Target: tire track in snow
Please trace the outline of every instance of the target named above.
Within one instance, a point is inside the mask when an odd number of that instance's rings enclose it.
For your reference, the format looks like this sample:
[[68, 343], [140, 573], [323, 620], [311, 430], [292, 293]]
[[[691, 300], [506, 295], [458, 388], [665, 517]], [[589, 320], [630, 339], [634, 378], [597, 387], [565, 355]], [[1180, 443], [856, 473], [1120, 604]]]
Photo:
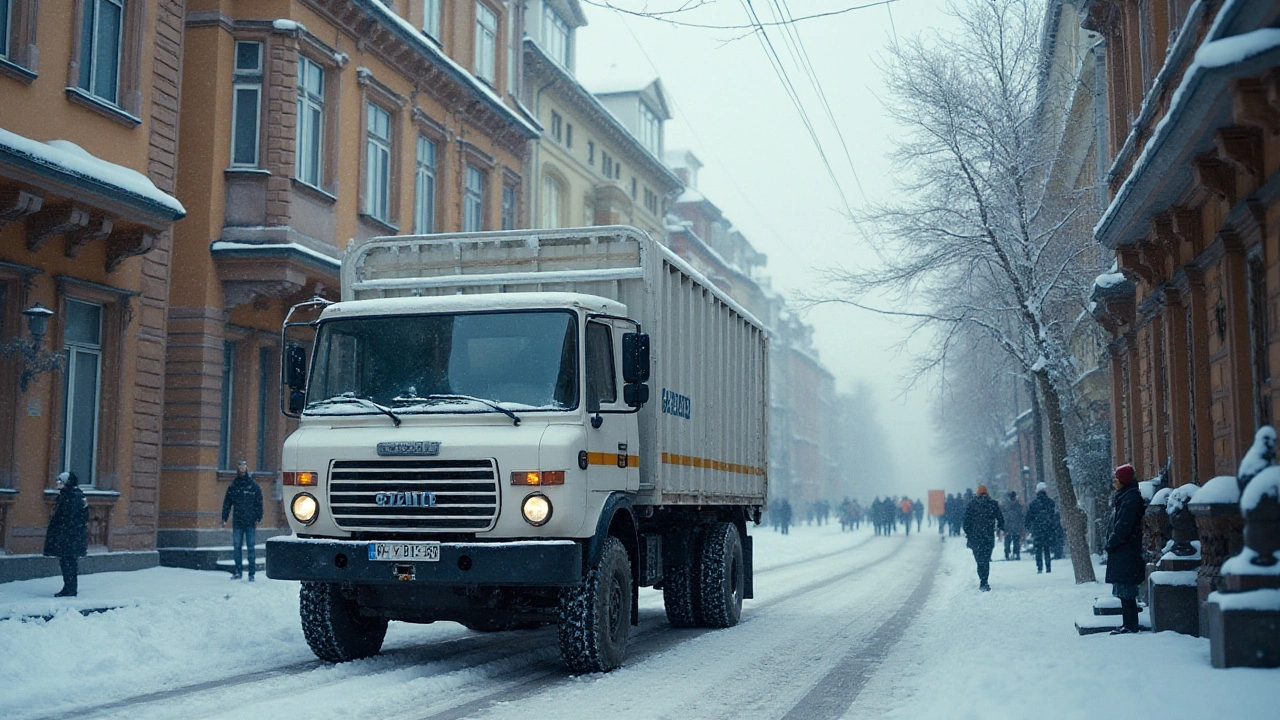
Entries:
[[782, 720], [833, 720], [844, 716], [881, 663], [901, 638], [924, 606], [940, 567], [942, 545], [937, 545], [920, 581], [902, 606], [858, 647], [848, 653], [816, 683], [814, 687], [784, 716]]
[[[451, 663], [446, 672], [476, 669], [503, 657], [513, 657], [555, 643], [553, 633], [550, 642], [539, 637], [547, 632], [533, 633], [523, 631], [513, 638], [510, 633], [460, 637], [387, 651], [361, 662], [375, 667], [366, 672], [332, 680], [339, 683], [352, 683], [406, 669], [474, 656], [470, 661]], [[337, 665], [314, 659], [278, 667], [263, 669], [176, 688], [134, 696], [90, 707], [74, 709], [42, 717], [46, 720], [63, 720], [102, 716], [119, 716], [123, 710], [179, 701], [202, 695], [215, 696], [227, 690], [276, 685], [279, 680], [318, 670], [352, 666], [345, 663]], [[558, 667], [521, 673], [499, 672], [489, 680], [508, 679], [503, 688], [458, 707], [427, 717], [440, 719], [465, 717], [466, 713], [514, 698], [527, 696], [570, 677]], [[660, 610], [641, 620], [629, 644], [627, 663], [632, 664], [711, 631], [707, 629], [671, 629], [665, 621], [665, 613]], [[822, 588], [893, 558], [905, 545], [899, 542], [887, 555], [856, 566], [839, 574], [800, 586], [787, 593], [751, 603], [744, 611], [745, 622], [752, 614]], [[771, 576], [855, 551], [866, 545], [870, 535], [849, 546], [790, 562], [755, 569], [757, 576]], [[495, 651], [505, 649], [516, 651], [498, 655]]]

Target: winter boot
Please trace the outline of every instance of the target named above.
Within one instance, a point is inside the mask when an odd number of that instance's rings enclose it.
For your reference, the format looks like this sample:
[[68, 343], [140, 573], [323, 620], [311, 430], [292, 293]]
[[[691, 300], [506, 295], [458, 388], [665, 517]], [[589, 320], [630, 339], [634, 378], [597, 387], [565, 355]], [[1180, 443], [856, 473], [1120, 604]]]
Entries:
[[66, 588], [64, 588], [54, 595], [57, 597], [75, 597], [77, 594], [77, 592]]
[[255, 582], [255, 575], [253, 574], [249, 574], [248, 577], [248, 582]]
[[234, 573], [230, 575], [229, 580], [235, 581], [236, 580], [240, 580], [241, 578], [241, 574], [239, 573]]

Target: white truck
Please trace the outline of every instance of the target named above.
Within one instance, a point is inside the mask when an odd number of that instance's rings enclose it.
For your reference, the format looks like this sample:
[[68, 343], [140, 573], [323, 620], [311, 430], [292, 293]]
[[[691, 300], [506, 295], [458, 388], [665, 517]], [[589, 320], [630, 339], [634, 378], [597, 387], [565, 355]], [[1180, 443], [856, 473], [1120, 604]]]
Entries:
[[752, 546], [746, 524], [758, 522], [767, 497], [767, 334], [758, 321], [673, 253], [635, 228], [619, 226], [375, 238], [351, 244], [342, 261], [342, 302], [311, 301], [292, 308], [284, 329], [284, 411], [300, 422], [283, 447], [284, 502], [293, 533], [267, 542], [267, 576], [301, 581], [300, 609], [305, 638], [318, 657], [337, 663], [378, 653], [389, 621], [455, 621], [480, 632], [558, 623], [561, 654], [573, 672], [607, 672], [622, 662], [641, 586], [660, 587], [671, 626], [730, 627], [738, 622], [743, 599], [752, 597]]

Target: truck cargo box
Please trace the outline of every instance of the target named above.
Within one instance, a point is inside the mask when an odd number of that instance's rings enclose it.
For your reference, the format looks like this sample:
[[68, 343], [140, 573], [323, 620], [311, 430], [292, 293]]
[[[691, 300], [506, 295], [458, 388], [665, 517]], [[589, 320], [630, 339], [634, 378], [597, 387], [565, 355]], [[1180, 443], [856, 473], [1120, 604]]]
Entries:
[[342, 300], [482, 293], [571, 292], [594, 295], [622, 302], [652, 340], [651, 400], [639, 411], [641, 502], [659, 505], [763, 505], [767, 492], [768, 392], [767, 333], [756, 319], [671, 251], [633, 227], [607, 226], [570, 229], [379, 237], [349, 244], [342, 266]]

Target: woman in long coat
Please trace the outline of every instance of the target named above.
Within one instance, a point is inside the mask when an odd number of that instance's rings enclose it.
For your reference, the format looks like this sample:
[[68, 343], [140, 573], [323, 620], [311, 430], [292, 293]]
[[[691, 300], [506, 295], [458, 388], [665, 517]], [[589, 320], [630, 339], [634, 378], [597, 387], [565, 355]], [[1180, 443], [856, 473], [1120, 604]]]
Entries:
[[88, 506], [84, 493], [78, 486], [78, 479], [74, 472], [62, 472], [57, 478], [57, 484], [60, 490], [46, 533], [43, 555], [59, 558], [64, 585], [55, 597], [75, 597], [78, 590], [78, 558], [87, 555], [87, 536]]
[[1108, 559], [1105, 581], [1113, 585], [1113, 594], [1121, 600], [1123, 625], [1111, 634], [1135, 633], [1139, 631], [1139, 613], [1137, 603], [1138, 587], [1144, 580], [1145, 570], [1142, 554], [1142, 518], [1145, 511], [1145, 503], [1137, 484], [1134, 468], [1127, 464], [1117, 468], [1114, 473], [1113, 486], [1116, 492], [1114, 496], [1109, 538], [1106, 545]]

